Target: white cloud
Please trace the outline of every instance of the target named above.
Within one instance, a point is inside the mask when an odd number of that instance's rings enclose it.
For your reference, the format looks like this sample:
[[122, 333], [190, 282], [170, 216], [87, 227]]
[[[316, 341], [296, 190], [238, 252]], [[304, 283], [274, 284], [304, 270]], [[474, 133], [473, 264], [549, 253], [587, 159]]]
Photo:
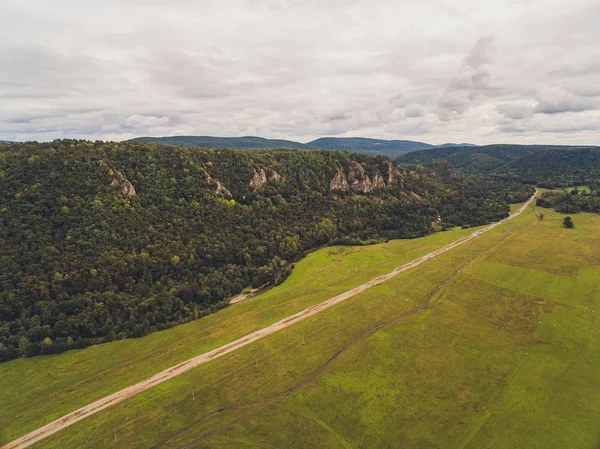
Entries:
[[596, 44], [600, 39], [600, 6], [596, 0], [575, 0], [564, 2], [501, 0], [493, 3], [470, 0], [425, 0], [418, 2], [383, 0], [255, 0], [157, 1], [127, 0], [95, 2], [68, 0], [0, 0], [0, 139], [49, 139], [60, 137], [123, 139], [141, 135], [209, 134], [229, 136], [248, 134], [309, 140], [326, 134], [421, 140], [439, 144], [446, 141], [600, 144], [592, 128], [600, 109], [598, 83], [600, 59]]
[[147, 128], [160, 126], [169, 123], [170, 121], [169, 117], [164, 117], [147, 116], [135, 114], [127, 118], [126, 123], [130, 126], [134, 127]]

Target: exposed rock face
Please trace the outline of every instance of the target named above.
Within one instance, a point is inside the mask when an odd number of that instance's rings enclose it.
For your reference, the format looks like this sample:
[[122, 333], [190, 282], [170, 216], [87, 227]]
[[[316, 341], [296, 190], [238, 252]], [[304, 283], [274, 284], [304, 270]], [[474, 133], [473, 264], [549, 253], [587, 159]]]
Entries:
[[420, 179], [420, 175], [415, 171], [414, 170], [410, 170], [408, 174], [416, 179]]
[[134, 186], [118, 171], [110, 169], [108, 174], [114, 177], [111, 183], [112, 186], [119, 186], [122, 195], [129, 197], [136, 196], [136, 192]]
[[412, 199], [413, 199], [420, 202], [423, 201], [422, 197], [416, 193], [412, 191], [410, 193]]
[[349, 164], [350, 171], [349, 173], [348, 180], [351, 186], [353, 185], [357, 185], [365, 179], [365, 172], [364, 168], [360, 164], [355, 161], [350, 161]]
[[110, 168], [104, 161], [100, 161], [100, 166], [108, 171], [108, 175], [112, 178], [111, 186], [115, 186], [119, 187], [121, 195], [128, 197], [136, 196], [136, 191], [133, 185], [126, 179], [122, 173], [115, 169]]
[[[349, 173], [347, 179], [341, 167], [337, 172], [330, 184], [330, 191], [343, 191], [350, 190], [362, 193], [367, 193], [379, 189], [385, 189], [392, 186], [386, 184], [382, 174], [376, 169], [372, 174], [372, 178], [367, 174], [363, 166], [355, 161], [349, 161]], [[391, 167], [399, 173], [391, 172], [393, 185], [397, 184], [397, 179], [401, 179], [399, 169]]]
[[261, 189], [267, 182], [267, 176], [265, 170], [261, 168], [258, 172], [254, 169], [254, 174], [249, 184], [250, 186], [254, 187], [255, 190]]
[[232, 197], [232, 195], [230, 191], [223, 185], [218, 181], [215, 180], [216, 188], [216, 193], [224, 196], [231, 197]]
[[270, 176], [269, 175], [269, 180], [276, 182], [281, 180], [282, 177], [274, 170], [272, 170]]
[[349, 190], [349, 186], [345, 174], [339, 167], [336, 174], [330, 183], [330, 191], [345, 191]]
[[387, 171], [387, 186], [388, 188], [392, 187], [399, 186], [403, 189], [404, 188], [404, 184], [401, 170], [397, 166], [396, 168], [390, 160], [386, 161]]
[[348, 180], [351, 190], [366, 193], [370, 192], [373, 189], [371, 180], [369, 176], [365, 173], [363, 166], [355, 161], [350, 161], [349, 166], [350, 170]]
[[372, 182], [371, 189], [371, 190], [380, 189], [385, 189], [386, 187], [383, 177], [379, 171], [375, 171]]
[[232, 197], [231, 193], [221, 182], [217, 180], [212, 178], [209, 173], [204, 170], [203, 173], [205, 177], [205, 182], [210, 185], [216, 186], [216, 188], [215, 193], [224, 196], [228, 197]]

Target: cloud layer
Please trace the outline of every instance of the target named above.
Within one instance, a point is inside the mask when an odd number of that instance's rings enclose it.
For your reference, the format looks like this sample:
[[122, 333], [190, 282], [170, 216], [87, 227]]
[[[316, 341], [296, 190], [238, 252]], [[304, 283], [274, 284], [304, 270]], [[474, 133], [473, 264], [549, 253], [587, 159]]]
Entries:
[[49, 140], [60, 137], [119, 140], [144, 135], [256, 135], [305, 141], [326, 135], [410, 139], [432, 142], [600, 144], [600, 26], [600, 6], [596, 0], [574, 0], [567, 2], [504, 0], [492, 3], [472, 0], [425, 0], [418, 2], [383, 0], [258, 0], [251, 2], [239, 0], [173, 0], [169, 2], [130, 0], [95, 2], [24, 0], [0, 0], [0, 140]]

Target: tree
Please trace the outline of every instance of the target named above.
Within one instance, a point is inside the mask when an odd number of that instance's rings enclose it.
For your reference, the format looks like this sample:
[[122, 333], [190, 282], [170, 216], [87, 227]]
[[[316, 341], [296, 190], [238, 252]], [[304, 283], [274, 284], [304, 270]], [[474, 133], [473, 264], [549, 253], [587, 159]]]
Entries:
[[574, 224], [571, 217], [569, 216], [567, 216], [563, 221], [563, 225], [564, 227], [569, 229], [574, 228]]
[[53, 344], [53, 342], [51, 338], [47, 337], [40, 343], [41, 354], [48, 354], [52, 352]]
[[21, 336], [18, 343], [18, 350], [20, 355], [25, 356], [27, 353], [28, 348], [30, 343], [28, 339], [24, 336]]

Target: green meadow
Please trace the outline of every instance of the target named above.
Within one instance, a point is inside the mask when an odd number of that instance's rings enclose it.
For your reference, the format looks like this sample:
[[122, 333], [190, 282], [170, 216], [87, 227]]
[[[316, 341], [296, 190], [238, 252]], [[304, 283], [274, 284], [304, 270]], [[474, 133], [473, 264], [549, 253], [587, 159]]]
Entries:
[[454, 250], [287, 329], [173, 379], [76, 424], [36, 445], [41, 448], [90, 447], [266, 447], [515, 448], [598, 448], [600, 429], [597, 424], [600, 411], [600, 216], [584, 214], [575, 215], [576, 229], [562, 229], [562, 215], [547, 210], [545, 221], [540, 221], [533, 210]]
[[201, 319], [141, 338], [115, 342], [60, 354], [15, 360], [0, 364], [0, 445], [25, 434], [71, 411], [144, 379], [175, 364], [220, 346], [268, 325], [307, 307], [348, 290], [475, 231], [456, 229], [419, 239], [390, 241], [384, 244], [361, 247], [331, 247], [318, 250], [301, 260], [285, 283], [252, 300], [236, 304]]
[[[533, 206], [521, 216], [461, 246], [300, 323], [183, 374], [71, 426], [34, 446], [41, 448], [201, 447], [205, 448], [372, 447], [395, 448], [598, 448], [600, 441], [600, 279], [600, 215], [575, 214], [575, 230], [561, 227], [563, 215], [545, 209], [543, 222]], [[221, 321], [211, 316], [185, 326], [199, 325], [205, 320], [216, 319], [215, 329], [233, 329], [236, 313], [252, 315], [272, 306], [266, 325], [280, 310], [283, 315], [335, 294], [376, 275], [375, 263], [383, 272], [462, 235], [458, 230], [415, 241], [397, 242], [365, 248], [326, 248], [305, 258], [284, 284], [263, 296], [221, 311]], [[86, 352], [112, 349], [116, 357], [124, 351], [118, 345], [135, 344], [140, 352], [155, 336], [111, 344], [54, 357], [15, 361], [21, 363], [56, 363], [63, 355], [82, 359]], [[198, 353], [210, 347], [219, 336], [194, 336]], [[75, 398], [84, 398], [88, 388], [71, 383]], [[29, 427], [6, 418], [15, 435]], [[111, 392], [115, 388], [110, 378], [98, 383]], [[138, 371], [146, 369], [143, 361], [131, 361]], [[21, 407], [31, 420], [39, 413]], [[5, 372], [0, 379], [18, 383]], [[185, 325], [162, 333], [162, 339]], [[39, 383], [46, 373], [34, 373]], [[32, 393], [18, 392], [32, 400]], [[46, 410], [61, 407], [56, 402]], [[327, 289], [321, 298], [318, 289]]]
[[572, 187], [565, 189], [569, 191], [569, 192], [571, 191], [575, 189], [575, 188], [579, 190], [579, 192], [585, 192], [590, 193], [591, 191], [590, 187], [588, 186], [578, 186], [576, 187]]

